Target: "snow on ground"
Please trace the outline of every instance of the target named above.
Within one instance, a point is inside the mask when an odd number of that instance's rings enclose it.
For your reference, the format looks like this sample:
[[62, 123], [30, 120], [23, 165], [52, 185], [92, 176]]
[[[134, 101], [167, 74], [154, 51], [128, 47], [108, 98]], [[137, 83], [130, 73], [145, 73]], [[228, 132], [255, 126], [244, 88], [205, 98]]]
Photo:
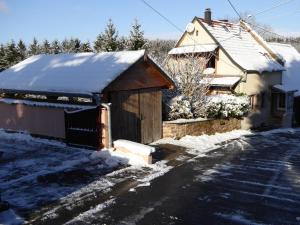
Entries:
[[[62, 142], [44, 139], [35, 138], [25, 133], [10, 133], [0, 130], [0, 191], [2, 199], [8, 202], [13, 210], [20, 215], [25, 215], [36, 210], [42, 210], [37, 216], [42, 215], [43, 219], [56, 218], [62, 209], [73, 210], [85, 201], [97, 197], [96, 193], [106, 193], [112, 190], [116, 184], [123, 182], [128, 179], [132, 179], [136, 181], [137, 185], [144, 186], [156, 177], [160, 176], [169, 171], [172, 167], [166, 165], [167, 161], [162, 161], [150, 166], [146, 166], [141, 164], [132, 166], [127, 165], [130, 160], [121, 155], [117, 155], [105, 149], [99, 152], [67, 146]], [[0, 218], [0, 225], [5, 218], [2, 215]], [[47, 207], [51, 204], [50, 208]]]
[[190, 136], [186, 136], [182, 138], [179, 140], [175, 140], [171, 138], [168, 138], [160, 140], [154, 143], [155, 144], [171, 144], [181, 146], [187, 148], [187, 152], [194, 155], [201, 156], [206, 153], [214, 149], [218, 148], [220, 143], [235, 139], [241, 138], [242, 136], [254, 134], [250, 131], [244, 130], [234, 130], [234, 131], [212, 135]]

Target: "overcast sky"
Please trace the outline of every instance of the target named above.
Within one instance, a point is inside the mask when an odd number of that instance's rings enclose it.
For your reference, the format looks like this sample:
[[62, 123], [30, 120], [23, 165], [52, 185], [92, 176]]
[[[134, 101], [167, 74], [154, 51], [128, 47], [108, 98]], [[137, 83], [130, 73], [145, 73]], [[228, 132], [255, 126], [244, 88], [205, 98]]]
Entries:
[[[180, 35], [178, 31], [155, 13], [139, 0], [0, 0], [0, 43], [5, 43], [13, 39], [17, 40], [21, 38], [28, 43], [35, 37], [41, 41], [46, 38], [50, 40], [57, 39], [61, 40], [65, 38], [76, 37], [84, 41], [88, 40], [92, 42], [100, 32], [102, 32], [109, 18], [111, 18], [119, 31], [120, 36], [128, 34], [132, 23], [135, 18], [139, 20], [145, 32], [146, 37], [151, 38], [177, 39]], [[264, 13], [257, 15], [257, 20], [262, 23], [268, 24], [272, 26], [276, 32], [289, 35], [300, 35], [300, 0], [231, 0], [235, 5], [239, 12], [249, 11], [252, 15], [283, 3], [282, 5]], [[235, 13], [226, 0], [147, 0], [151, 5], [169, 19], [181, 29], [185, 29], [186, 24], [191, 21], [194, 16], [198, 16], [202, 17], [204, 9], [210, 7], [212, 10], [214, 19], [220, 19], [228, 17], [236, 17]]]

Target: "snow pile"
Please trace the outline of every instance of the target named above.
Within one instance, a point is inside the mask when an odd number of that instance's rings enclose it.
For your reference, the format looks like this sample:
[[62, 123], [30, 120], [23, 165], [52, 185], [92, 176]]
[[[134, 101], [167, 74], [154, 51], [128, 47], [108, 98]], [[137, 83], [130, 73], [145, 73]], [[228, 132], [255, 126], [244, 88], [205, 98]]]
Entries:
[[240, 138], [245, 135], [251, 135], [252, 133], [251, 131], [243, 130], [235, 130], [233, 131], [219, 134], [219, 133], [212, 135], [190, 136], [186, 136], [180, 139], [181, 140], [176, 140], [169, 138], [164, 139], [160, 140], [154, 143], [157, 144], [171, 144], [181, 146], [187, 148], [187, 152], [194, 155], [201, 156], [207, 152], [208, 152], [219, 147], [218, 144], [231, 140]]
[[6, 89], [28, 91], [33, 91], [50, 92], [63, 93], [86, 94], [99, 93], [110, 83], [125, 71], [132, 65], [144, 56], [145, 52], [143, 49], [138, 51], [107, 52], [97, 53], [83, 53], [69, 54], [41, 55], [33, 56], [2, 72], [0, 76], [0, 89]]
[[[292, 46], [288, 44], [273, 43], [269, 43], [276, 52], [284, 59], [285, 63], [285, 67], [286, 71], [283, 72], [283, 81], [282, 83], [283, 89], [290, 91], [293, 90], [299, 90], [300, 88], [299, 83], [300, 85], [300, 53]], [[299, 92], [295, 94], [298, 95], [300, 94]]]
[[115, 148], [120, 148], [118, 147], [124, 148], [128, 150], [132, 153], [137, 154], [148, 156], [152, 153], [156, 152], [155, 151], [155, 148], [153, 147], [138, 143], [126, 140], [118, 140], [113, 142]]
[[249, 112], [250, 108], [250, 102], [248, 96], [244, 96], [224, 95], [213, 95], [208, 97], [207, 114], [208, 118], [240, 118], [244, 116]]
[[0, 224], [5, 225], [16, 225], [23, 224], [24, 222], [20, 217], [15, 214], [13, 210], [9, 209], [11, 210], [5, 210], [7, 211], [0, 212]]

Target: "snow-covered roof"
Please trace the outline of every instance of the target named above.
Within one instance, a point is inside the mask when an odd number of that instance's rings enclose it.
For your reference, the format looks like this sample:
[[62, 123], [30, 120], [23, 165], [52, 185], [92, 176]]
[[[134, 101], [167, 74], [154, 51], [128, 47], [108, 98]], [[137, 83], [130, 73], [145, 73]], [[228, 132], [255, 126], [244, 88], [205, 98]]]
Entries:
[[271, 86], [275, 89], [279, 90], [281, 92], [297, 92], [297, 89], [293, 89], [288, 87], [289, 86], [285, 86], [283, 85], [278, 84], [276, 85]]
[[185, 46], [174, 48], [171, 50], [170, 50], [168, 54], [171, 55], [178, 55], [183, 54], [198, 53], [211, 52], [215, 50], [218, 46], [215, 44], [203, 44], [201, 45], [195, 45]]
[[211, 79], [208, 78], [203, 80], [202, 82], [206, 82], [210, 83], [211, 86], [220, 87], [232, 87], [238, 83], [241, 79], [241, 77], [235, 76], [225, 76], [223, 77], [215, 77]]
[[271, 57], [268, 51], [256, 40], [254, 38], [250, 33], [239, 24], [237, 24], [219, 21], [213, 21], [211, 25], [207, 24], [203, 19], [199, 18], [198, 19], [199, 22], [204, 25], [204, 26], [229, 55], [234, 61], [244, 69], [250, 71], [256, 71], [260, 72], [266, 71], [270, 72], [275, 71], [280, 71], [285, 70], [275, 59]]
[[210, 83], [211, 86], [218, 86], [231, 87], [238, 83], [241, 79], [241, 77], [234, 76], [230, 77], [231, 76], [228, 76], [224, 77], [217, 77], [213, 78], [211, 82]]
[[[285, 62], [285, 67], [286, 71], [283, 72], [282, 86], [283, 90], [290, 90], [288, 91], [295, 90], [300, 90], [300, 53], [292, 46], [288, 44], [273, 43], [269, 43], [269, 44], [276, 52], [280, 57], [282, 57]], [[298, 95], [300, 94], [299, 92], [295, 94]]]
[[103, 53], [84, 53], [68, 54], [46, 55], [41, 55], [33, 56], [0, 73], [0, 89], [24, 91], [30, 91], [77, 94], [86, 94], [99, 93], [110, 83], [129, 68], [132, 65], [144, 56], [145, 52], [143, 49], [138, 51], [107, 52]]

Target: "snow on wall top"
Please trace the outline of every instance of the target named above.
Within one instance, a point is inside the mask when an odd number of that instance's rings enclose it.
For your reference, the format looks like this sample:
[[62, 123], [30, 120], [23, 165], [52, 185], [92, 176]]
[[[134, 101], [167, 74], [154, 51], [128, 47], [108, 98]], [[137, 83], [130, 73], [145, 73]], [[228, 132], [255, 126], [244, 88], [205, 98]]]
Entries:
[[204, 20], [199, 18], [199, 20], [225, 50], [229, 54], [232, 59], [244, 69], [250, 71], [257, 71], [261, 73], [265, 71], [269, 72], [276, 71], [281, 71], [285, 69], [282, 66], [268, 54], [267, 50], [263, 47], [253, 38], [251, 34], [247, 31], [239, 24], [227, 23], [229, 22], [214, 21], [212, 25], [208, 25]]
[[188, 54], [189, 53], [197, 53], [210, 52], [214, 51], [217, 47], [217, 45], [215, 44], [202, 44], [204, 45], [199, 45], [183, 46], [171, 49], [168, 53], [170, 55]]
[[28, 91], [55, 92], [60, 93], [85, 94], [99, 93], [111, 82], [115, 79], [146, 54], [144, 50], [140, 50], [138, 51], [130, 51], [97, 53], [56, 54], [58, 55], [41, 55], [33, 56], [0, 73], [0, 89], [6, 89]]
[[[285, 62], [285, 67], [286, 71], [283, 72], [282, 87], [286, 90], [300, 90], [300, 53], [292, 46], [288, 44], [272, 43], [268, 43]], [[297, 91], [296, 95], [300, 95], [299, 91], [298, 93]]]

